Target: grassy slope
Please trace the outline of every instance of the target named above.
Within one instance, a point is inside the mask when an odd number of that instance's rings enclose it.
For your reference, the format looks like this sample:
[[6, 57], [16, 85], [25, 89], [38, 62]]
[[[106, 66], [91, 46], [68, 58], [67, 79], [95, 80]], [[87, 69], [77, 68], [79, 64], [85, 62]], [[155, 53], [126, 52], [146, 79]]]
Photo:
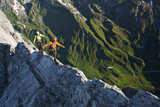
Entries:
[[[79, 24], [84, 24], [83, 27], [88, 30], [90, 28], [92, 32], [93, 33], [89, 33], [97, 40], [97, 43], [103, 47], [103, 51], [104, 53], [99, 54], [108, 57], [106, 58], [101, 58], [103, 59], [97, 58], [99, 59], [97, 63], [99, 63], [98, 68], [98, 69], [103, 77], [103, 80], [112, 83], [119, 85], [120, 87], [124, 87], [130, 83], [130, 86], [137, 88], [149, 89], [153, 89], [153, 88], [149, 81], [148, 83], [147, 81], [141, 73], [142, 70], [144, 66], [144, 62], [143, 60], [139, 58], [134, 56], [134, 52], [132, 48], [131, 47], [131, 42], [129, 38], [130, 35], [128, 31], [118, 26], [113, 22], [109, 19], [101, 14], [94, 13], [94, 15], [89, 16], [88, 20], [91, 20], [86, 24], [88, 24], [88, 27], [86, 27], [87, 25], [85, 25], [86, 23], [82, 23], [82, 22]], [[115, 68], [111, 70], [107, 70], [106, 67], [108, 66], [112, 66]], [[88, 7], [88, 9], [85, 9], [89, 12], [87, 14], [85, 10], [85, 12], [87, 15], [92, 13], [90, 12]], [[98, 10], [98, 8], [94, 7], [94, 9]], [[94, 37], [96, 36], [97, 38]]]

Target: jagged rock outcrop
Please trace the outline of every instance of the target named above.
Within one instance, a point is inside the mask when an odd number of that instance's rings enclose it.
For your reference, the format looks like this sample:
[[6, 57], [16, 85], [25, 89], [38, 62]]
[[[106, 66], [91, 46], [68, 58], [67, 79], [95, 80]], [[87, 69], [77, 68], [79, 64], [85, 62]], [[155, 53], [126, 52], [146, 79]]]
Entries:
[[7, 10], [14, 12], [17, 16], [23, 16], [24, 18], [25, 13], [25, 9], [23, 5], [27, 3], [29, 3], [33, 0], [0, 0], [0, 8], [4, 8], [2, 9]]
[[16, 32], [13, 27], [9, 20], [7, 18], [5, 14], [0, 10], [0, 33], [1, 31], [0, 38], [0, 43], [5, 43], [10, 44], [12, 50], [15, 48], [18, 42], [24, 42], [27, 46], [30, 51], [33, 52], [33, 47], [34, 47], [30, 41], [28, 40], [25, 42], [23, 39], [23, 38], [20, 33]]
[[[70, 66], [62, 65], [57, 66], [53, 60], [50, 56], [42, 55], [36, 52], [30, 53], [23, 43], [19, 43], [15, 50], [15, 54], [11, 56], [5, 72], [9, 73], [8, 74], [8, 84], [4, 90], [3, 95], [0, 100], [0, 106], [10, 107], [12, 104], [12, 107], [24, 106], [25, 107], [63, 107], [61, 106], [68, 107], [85, 107], [89, 106], [94, 107], [119, 107], [126, 106], [124, 107], [131, 106], [140, 107], [147, 106], [160, 107], [160, 99], [148, 92], [143, 91], [139, 91], [131, 98], [126, 97], [122, 91], [118, 87], [110, 85], [100, 80], [96, 79], [92, 80], [88, 80], [81, 70], [79, 70]], [[2, 52], [4, 51], [0, 51], [0, 53]]]
[[160, 106], [160, 102], [159, 98], [148, 92], [142, 91], [144, 90], [139, 90], [136, 94], [136, 95], [131, 98], [130, 103], [131, 106], [144, 107], [159, 107]]

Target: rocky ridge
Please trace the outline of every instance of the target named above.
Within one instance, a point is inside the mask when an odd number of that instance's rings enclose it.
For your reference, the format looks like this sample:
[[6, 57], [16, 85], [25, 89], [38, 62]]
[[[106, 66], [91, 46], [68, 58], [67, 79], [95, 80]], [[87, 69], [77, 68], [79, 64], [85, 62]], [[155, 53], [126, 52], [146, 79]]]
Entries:
[[[141, 90], [137, 91], [133, 96], [129, 98], [116, 86], [112, 86], [98, 79], [90, 80], [87, 79], [83, 72], [79, 70], [68, 65], [61, 65], [57, 66], [51, 57], [46, 55], [42, 55], [37, 52], [30, 53], [26, 46], [22, 43], [19, 43], [16, 47], [14, 55], [9, 55], [6, 57], [1, 57], [0, 63], [2, 64], [0, 72], [6, 73], [7, 71], [7, 75], [0, 76], [2, 81], [7, 81], [7, 84], [2, 92], [2, 96], [0, 100], [0, 106], [10, 107], [11, 104], [14, 107], [22, 106], [25, 107], [55, 107], [53, 106], [60, 107], [70, 107], [68, 106], [74, 107], [78, 106], [79, 107], [109, 107], [113, 106], [118, 107], [131, 107], [129, 106], [142, 107], [146, 106], [159, 107], [160, 105], [160, 99], [149, 92]], [[9, 48], [4, 48], [5, 46], [9, 47], [9, 45], [0, 44], [0, 49], [5, 49], [0, 52], [1, 56], [5, 56], [8, 55], [4, 52], [9, 52]], [[6, 61], [8, 63], [2, 63]], [[2, 80], [6, 78], [8, 80]]]

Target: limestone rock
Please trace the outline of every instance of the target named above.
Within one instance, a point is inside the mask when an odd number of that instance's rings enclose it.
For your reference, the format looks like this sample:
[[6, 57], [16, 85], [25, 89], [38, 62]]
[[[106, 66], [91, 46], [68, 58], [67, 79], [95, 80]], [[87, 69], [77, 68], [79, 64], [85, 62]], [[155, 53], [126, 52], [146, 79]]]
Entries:
[[101, 80], [95, 78], [94, 80], [88, 80], [81, 70], [79, 70], [70, 66], [63, 65], [59, 65], [59, 66], [55, 64], [53, 59], [49, 56], [40, 54], [39, 52], [30, 53], [23, 43], [19, 43], [15, 50], [15, 54], [11, 56], [7, 68], [9, 85], [5, 89], [3, 94], [0, 100], [0, 106], [10, 107], [12, 104], [12, 107], [24, 106], [25, 107], [83, 107], [88, 107], [86, 106], [93, 107], [128, 107], [132, 106], [139, 107], [149, 106], [158, 107], [160, 106], [160, 99], [150, 93], [141, 90], [136, 93], [132, 98], [128, 98], [117, 86], [112, 86], [106, 83]]

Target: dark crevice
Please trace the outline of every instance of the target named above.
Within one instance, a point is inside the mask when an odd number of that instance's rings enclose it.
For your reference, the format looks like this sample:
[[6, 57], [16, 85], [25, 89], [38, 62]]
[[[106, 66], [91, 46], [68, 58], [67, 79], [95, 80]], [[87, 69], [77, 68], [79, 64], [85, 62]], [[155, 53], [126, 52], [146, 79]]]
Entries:
[[8, 85], [8, 68], [7, 70], [10, 59], [10, 45], [0, 43], [0, 64], [2, 64], [2, 68], [0, 68], [1, 71], [0, 72], [1, 76], [0, 81], [1, 79], [0, 84], [0, 98], [2, 96], [5, 89]]
[[18, 97], [18, 107], [24, 107], [22, 98]]
[[123, 88], [122, 90], [125, 95], [129, 98], [131, 98], [135, 95], [137, 95], [135, 94], [139, 91], [135, 89], [130, 87], [125, 87], [127, 88]]
[[43, 78], [37, 73], [40, 72], [38, 68], [35, 67], [33, 63], [32, 63], [28, 60], [27, 59], [27, 64], [31, 67], [29, 67], [31, 72], [32, 72], [37, 81], [39, 82], [40, 86], [40, 87], [44, 87], [45, 85], [45, 80], [41, 79]]

